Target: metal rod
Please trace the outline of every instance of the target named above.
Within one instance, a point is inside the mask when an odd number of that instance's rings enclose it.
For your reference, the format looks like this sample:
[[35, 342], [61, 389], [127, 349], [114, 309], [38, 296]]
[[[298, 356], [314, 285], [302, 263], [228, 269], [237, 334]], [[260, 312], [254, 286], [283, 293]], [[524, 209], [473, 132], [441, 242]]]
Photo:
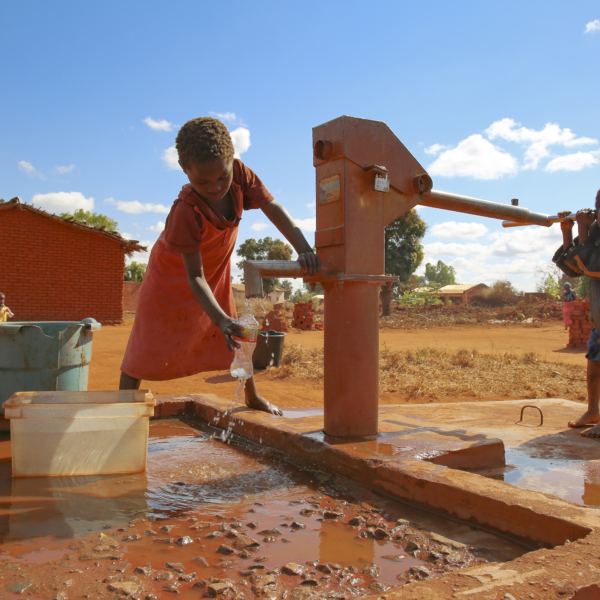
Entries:
[[[558, 215], [550, 216], [548, 218], [549, 226], [553, 224], [558, 223], [565, 221], [576, 221], [576, 214], [571, 214], [564, 217]], [[511, 221], [503, 221], [502, 225], [504, 228], [525, 226], [531, 223], [519, 223]]]
[[551, 224], [547, 215], [531, 212], [527, 209], [522, 207], [503, 204], [456, 194], [449, 193], [433, 189], [430, 193], [424, 195], [420, 205], [475, 215], [499, 219], [506, 219], [512, 222], [525, 225], [532, 224], [550, 227]]
[[531, 408], [536, 409], [539, 411], [540, 415], [540, 425], [538, 426], [542, 426], [544, 418], [543, 417], [543, 413], [540, 407], [532, 405], [526, 405], [521, 408], [520, 420], [515, 424], [520, 424], [523, 420], [523, 418], [524, 412], [526, 408]]

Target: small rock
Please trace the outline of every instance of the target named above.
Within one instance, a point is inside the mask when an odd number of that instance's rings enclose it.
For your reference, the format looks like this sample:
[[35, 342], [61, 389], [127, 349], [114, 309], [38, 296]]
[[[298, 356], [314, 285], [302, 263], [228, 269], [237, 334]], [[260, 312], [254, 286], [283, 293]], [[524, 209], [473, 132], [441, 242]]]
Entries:
[[255, 557], [255, 562], [263, 562], [269, 559], [268, 558], [267, 556], [266, 556], [260, 556], [256, 558]]
[[224, 537], [224, 533], [220, 531], [214, 531], [209, 533], [204, 537], [208, 539], [220, 537]]
[[431, 573], [426, 567], [422, 566], [413, 566], [407, 571], [407, 575], [412, 578], [420, 580], [426, 579], [430, 577]]
[[206, 580], [204, 579], [200, 579], [199, 581], [194, 584], [193, 588], [202, 588], [207, 587], [208, 584]]
[[159, 531], [170, 533], [172, 529], [173, 529], [177, 526], [175, 525], [164, 525], [159, 528]]
[[407, 556], [403, 555], [384, 555], [380, 558], [396, 562], [399, 562], [403, 560]]
[[88, 548], [84, 541], [79, 541], [74, 543], [69, 548], [76, 551], [80, 551]]
[[277, 541], [277, 538], [274, 536], [267, 536], [263, 538], [263, 542], [267, 543], [271, 543]]
[[359, 526], [364, 525], [365, 521], [364, 517], [360, 516], [356, 517], [354, 517], [347, 521], [347, 524], [353, 526]]
[[188, 536], [184, 536], [177, 539], [176, 542], [179, 546], [182, 546], [187, 545], [193, 543], [193, 540]]
[[126, 562], [120, 562], [112, 565], [107, 568], [111, 571], [121, 572], [120, 573], [124, 572], [127, 568], [131, 566], [131, 564]]
[[410, 540], [407, 543], [405, 548], [406, 552], [413, 552], [419, 550], [420, 548], [414, 541]]
[[363, 574], [366, 574], [374, 578], [375, 578], [379, 575], [379, 571], [378, 567], [374, 564], [370, 565], [368, 565], [363, 568], [362, 571]]
[[257, 528], [259, 524], [257, 524], [259, 523], [254, 521], [252, 522], [247, 523], [247, 526], [253, 529]]
[[227, 555], [233, 554], [237, 553], [235, 549], [225, 544], [221, 544], [217, 550], [219, 553]]
[[213, 597], [215, 597], [224, 593], [233, 587], [232, 583], [228, 581], [223, 581], [219, 582], [214, 582], [209, 584], [207, 592]]
[[514, 596], [512, 594], [508, 593], [506, 593], [504, 597], [505, 600], [516, 600]]
[[223, 560], [216, 565], [219, 568], [226, 568], [230, 567], [233, 563], [233, 561]]
[[205, 521], [199, 521], [190, 526], [190, 529], [197, 530], [207, 528], [212, 526], [213, 524], [209, 522]]
[[384, 592], [390, 588], [390, 586], [379, 582], [374, 582], [369, 585], [367, 589], [373, 592], [374, 593], [380, 593]]
[[[257, 565], [252, 565], [248, 567], [249, 570], [256, 571], [261, 570], [265, 570], [265, 566], [264, 565], [256, 564]], [[266, 557], [259, 557], [262, 558], [265, 560], [268, 558]]]
[[171, 544], [174, 542], [174, 538], [155, 538], [153, 541], [153, 542], [158, 543]]
[[299, 585], [302, 586], [317, 587], [318, 585], [318, 581], [314, 579], [308, 579], [301, 581]]
[[19, 583], [10, 584], [6, 586], [7, 591], [12, 592], [18, 594], [22, 594], [26, 589], [30, 587], [33, 583], [32, 581], [17, 582]]
[[298, 564], [293, 562], [288, 562], [281, 568], [281, 572], [287, 575], [297, 576], [303, 574], [303, 567]]
[[149, 529], [145, 531], [145, 535], [150, 536], [157, 535], [157, 532], [153, 530]]
[[174, 593], [179, 593], [179, 583], [175, 581], [173, 582], [165, 583], [162, 588], [166, 591]]
[[323, 517], [326, 519], [337, 519], [343, 517], [343, 513], [335, 511], [329, 510], [325, 510], [323, 513]]
[[317, 571], [319, 571], [326, 574], [330, 574], [333, 571], [329, 565], [329, 564], [324, 563], [326, 564], [320, 564], [315, 567]]
[[247, 550], [243, 550], [239, 553], [239, 557], [243, 559], [247, 559], [252, 558], [252, 554], [248, 551]]
[[210, 565], [209, 564], [204, 557], [200, 556], [196, 556], [198, 557], [192, 558], [193, 562], [196, 562], [202, 565], [203, 566], [207, 567]]
[[239, 534], [234, 543], [235, 548], [239, 549], [254, 548], [259, 548], [260, 544], [257, 540], [248, 536], [244, 534]]
[[237, 531], [232, 529], [226, 533], [226, 537], [229, 538], [236, 538], [240, 535]]
[[88, 553], [81, 556], [79, 558], [80, 561], [88, 561], [107, 560], [118, 561], [122, 560], [123, 556], [121, 553], [115, 552], [108, 552], [104, 553]]
[[253, 508], [251, 508], [246, 512], [251, 513], [256, 513], [256, 510]]
[[121, 582], [112, 582], [108, 584], [108, 589], [111, 591], [115, 591], [126, 596], [130, 596], [138, 593], [139, 589], [139, 583], [132, 581], [125, 581]]
[[385, 539], [389, 537], [389, 532], [384, 529], [380, 527], [378, 529], [377, 527], [373, 533], [375, 539]]
[[139, 573], [144, 575], [147, 576], [151, 575], [152, 570], [150, 566], [144, 566], [140, 567], [136, 567], [133, 572], [135, 573]]
[[305, 529], [306, 527], [306, 525], [304, 523], [296, 521], [293, 521], [290, 526], [291, 527], [297, 529]]
[[428, 553], [427, 557], [427, 561], [431, 563], [435, 562], [441, 559], [442, 558], [442, 554], [435, 552], [432, 551]]
[[286, 538], [281, 538], [281, 541], [284, 543], [291, 543], [291, 540], [290, 540]]
[[172, 572], [168, 571], [160, 571], [156, 574], [155, 579], [157, 581], [168, 581], [172, 580], [174, 576]]
[[309, 509], [305, 508], [300, 511], [300, 515], [303, 516], [310, 516], [314, 514], [315, 514], [316, 511], [312, 509]]
[[171, 562], [167, 562], [166, 564], [165, 562], [165, 567], [179, 573], [183, 573], [185, 570], [184, 566], [180, 563]]
[[182, 573], [179, 577], [179, 581], [187, 582], [191, 582], [195, 577], [197, 573], [193, 572], [192, 573], [186, 574]]
[[273, 529], [268, 529], [258, 532], [259, 535], [270, 536], [282, 535], [280, 530], [276, 528], [271, 528]]

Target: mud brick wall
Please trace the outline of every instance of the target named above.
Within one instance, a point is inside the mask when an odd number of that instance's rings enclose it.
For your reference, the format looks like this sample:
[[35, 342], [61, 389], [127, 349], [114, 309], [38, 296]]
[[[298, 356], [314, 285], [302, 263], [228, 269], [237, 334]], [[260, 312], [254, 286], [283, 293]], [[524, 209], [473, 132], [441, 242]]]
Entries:
[[589, 306], [589, 300], [576, 300], [574, 304], [574, 309], [571, 314], [572, 324], [569, 329], [569, 342], [566, 347], [575, 348], [583, 348], [587, 347], [587, 341], [591, 331], [594, 326], [592, 322], [588, 320]]
[[292, 323], [292, 327], [302, 330], [324, 329], [323, 328], [322, 324], [315, 324], [314, 319], [314, 309], [312, 300], [306, 303], [302, 302], [295, 303]]
[[124, 281], [123, 298], [123, 308], [124, 312], [135, 312], [136, 310], [140, 292], [142, 286], [142, 282], [136, 282]]
[[123, 323], [124, 250], [121, 244], [113, 240], [25, 210], [3, 210], [0, 217], [0, 291], [6, 295], [6, 305], [16, 314], [10, 321], [61, 320], [76, 321], [91, 317], [104, 324]]

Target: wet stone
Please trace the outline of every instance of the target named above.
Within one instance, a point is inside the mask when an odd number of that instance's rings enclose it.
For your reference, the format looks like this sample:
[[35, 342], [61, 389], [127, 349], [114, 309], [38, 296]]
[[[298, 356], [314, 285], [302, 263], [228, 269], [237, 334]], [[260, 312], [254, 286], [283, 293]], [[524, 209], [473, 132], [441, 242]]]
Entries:
[[291, 543], [291, 540], [290, 540], [286, 538], [281, 538], [281, 541], [284, 543]]
[[244, 534], [239, 534], [234, 543], [235, 548], [240, 549], [252, 548], [256, 548], [260, 547], [260, 543], [255, 539], [248, 536]]
[[249, 577], [254, 574], [254, 571], [253, 571], [249, 569], [244, 569], [239, 572], [242, 577]]
[[259, 523], [254, 521], [252, 522], [247, 523], [247, 526], [253, 529], [257, 528], [259, 524]]
[[185, 574], [181, 574], [179, 577], [179, 581], [188, 582], [190, 582], [195, 578], [196, 574], [195, 572], [191, 572], [193, 573]]
[[177, 526], [175, 525], [166, 525], [159, 527], [159, 531], [170, 533], [172, 529], [173, 529]]
[[153, 530], [149, 529], [145, 531], [145, 535], [150, 536], [157, 535], [157, 532]]
[[205, 579], [200, 579], [199, 581], [194, 584], [193, 588], [203, 588], [207, 587], [208, 583]]
[[126, 570], [131, 566], [131, 564], [127, 562], [120, 562], [110, 566], [107, 568], [111, 571], [114, 571], [122, 573]]
[[184, 566], [180, 563], [171, 562], [167, 562], [166, 564], [165, 562], [165, 567], [174, 571], [178, 573], [183, 573], [185, 570]]
[[407, 556], [403, 555], [384, 555], [380, 558], [396, 562], [399, 562], [403, 560]]
[[[257, 565], [252, 565], [247, 568], [251, 570], [254, 571], [265, 570], [265, 566], [264, 565], [256, 564]], [[268, 560], [267, 559], [266, 555], [265, 557], [258, 557], [264, 560]]]
[[419, 550], [420, 548], [414, 541], [410, 540], [407, 543], [405, 548], [406, 552], [413, 552]]
[[267, 536], [263, 538], [263, 541], [266, 543], [271, 543], [277, 541], [277, 538], [274, 536]]
[[212, 597], [216, 597], [224, 593], [228, 590], [233, 588], [233, 584], [228, 581], [223, 581], [218, 583], [214, 582], [209, 585], [207, 591], [208, 595]]
[[224, 536], [223, 532], [219, 531], [214, 531], [209, 533], [204, 537], [208, 539], [220, 537], [224, 537]]
[[363, 517], [359, 516], [358, 517], [354, 517], [347, 521], [347, 524], [353, 526], [360, 526], [364, 524], [365, 523], [365, 519]]
[[318, 596], [312, 589], [304, 586], [299, 586], [292, 589], [289, 596], [290, 600], [308, 600], [312, 598], [317, 598]]
[[193, 540], [188, 536], [184, 536], [177, 539], [176, 542], [179, 546], [182, 546], [187, 545], [193, 543]]
[[374, 564], [370, 565], [366, 565], [362, 570], [362, 573], [370, 576], [371, 577], [375, 578], [379, 575], [379, 571], [378, 567]]
[[221, 544], [217, 550], [219, 553], [227, 555], [233, 554], [237, 553], [235, 549], [225, 544]]
[[108, 589], [111, 591], [115, 591], [126, 596], [130, 596], [139, 592], [139, 584], [136, 582], [112, 582], [108, 584]]
[[79, 541], [74, 543], [70, 546], [70, 550], [80, 551], [88, 548], [84, 541]]
[[374, 530], [373, 535], [376, 539], [385, 539], [389, 537], [389, 533], [384, 529], [379, 527]]
[[413, 579], [419, 580], [423, 580], [429, 578], [431, 574], [430, 570], [423, 566], [413, 566], [407, 571], [407, 576]]
[[30, 587], [34, 582], [30, 581], [17, 582], [19, 583], [10, 584], [6, 586], [6, 590], [17, 594], [21, 594]]
[[287, 575], [297, 576], [302, 574], [304, 570], [302, 566], [296, 563], [290, 562], [287, 563], [281, 568], [281, 572]]
[[335, 511], [329, 510], [325, 510], [323, 513], [323, 517], [326, 519], [337, 519], [343, 517], [343, 513]]
[[142, 574], [145, 576], [150, 576], [152, 572], [152, 568], [149, 566], [143, 566], [139, 567], [136, 567], [133, 572], [136, 573]]
[[260, 536], [261, 535], [268, 536], [272, 536], [281, 535], [281, 531], [280, 530], [276, 528], [271, 528], [273, 529], [268, 529], [258, 532]]
[[160, 571], [156, 574], [155, 579], [157, 581], [168, 581], [172, 580], [174, 576], [172, 572], [168, 571]]
[[300, 515], [303, 516], [310, 516], [314, 514], [315, 514], [316, 511], [312, 509], [309, 509], [305, 508], [300, 511]]
[[307, 580], [303, 580], [299, 585], [302, 586], [313, 587], [317, 587], [318, 585], [318, 581], [314, 579], [305, 579]]
[[379, 582], [373, 582], [368, 586], [368, 590], [374, 593], [380, 593], [384, 592], [390, 588], [390, 586]]
[[122, 553], [109, 552], [105, 553], [88, 553], [80, 556], [79, 560], [82, 561], [111, 560], [116, 561], [121, 561], [123, 557]]
[[158, 543], [171, 544], [174, 542], [174, 538], [155, 538], [153, 541], [153, 542]]
[[212, 526], [213, 525], [211, 522], [203, 521], [199, 521], [194, 524], [195, 525], [190, 526], [190, 529], [197, 530], [207, 528]]
[[240, 534], [235, 530], [230, 530], [226, 535], [227, 538], [237, 538]]
[[168, 582], [170, 583], [166, 583], [162, 586], [164, 590], [170, 592], [175, 593], [179, 593], [179, 583], [177, 582]]
[[439, 553], [431, 551], [427, 556], [427, 561], [431, 563], [436, 562], [442, 558], [443, 558], [443, 555]]
[[290, 526], [293, 528], [298, 529], [305, 529], [306, 527], [307, 526], [303, 523], [298, 521], [293, 521]]
[[200, 556], [196, 556], [198, 557], [192, 558], [193, 562], [196, 562], [202, 565], [203, 566], [207, 567], [210, 565], [209, 564], [204, 557]]
[[233, 561], [230, 561], [224, 560], [215, 565], [219, 568], [227, 568], [234, 564]]
[[252, 554], [246, 550], [242, 550], [239, 554], [239, 557], [243, 559], [247, 559], [252, 558]]

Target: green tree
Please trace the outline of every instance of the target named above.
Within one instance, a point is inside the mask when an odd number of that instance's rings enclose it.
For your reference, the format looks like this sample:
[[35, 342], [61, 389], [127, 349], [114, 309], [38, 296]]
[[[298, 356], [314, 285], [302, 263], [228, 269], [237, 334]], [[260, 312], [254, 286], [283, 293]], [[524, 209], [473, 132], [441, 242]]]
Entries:
[[288, 279], [287, 279], [280, 282], [279, 287], [280, 287], [285, 290], [285, 300], [289, 300], [293, 293], [293, 286], [292, 282]]
[[440, 286], [456, 284], [456, 273], [454, 267], [447, 265], [439, 259], [436, 265], [429, 263], [426, 264], [425, 271], [425, 275], [422, 282], [429, 285], [436, 284]]
[[[267, 236], [266, 238], [257, 240], [251, 238], [244, 241], [238, 248], [236, 254], [244, 259], [237, 263], [237, 267], [242, 270], [242, 283], [244, 282], [243, 275], [243, 264], [244, 260], [290, 260], [293, 252], [291, 246], [279, 239], [274, 240]], [[271, 292], [277, 287], [281, 287], [281, 281], [278, 279], [263, 279], [263, 288], [265, 295]]]
[[575, 288], [577, 294], [579, 298], [586, 299], [588, 295], [589, 291], [589, 282], [590, 280], [588, 276], [583, 275], [579, 279], [577, 284]]
[[126, 281], [139, 282], [143, 281], [147, 266], [147, 264], [139, 263], [132, 261], [130, 264], [125, 266], [124, 280]]
[[103, 227], [108, 231], [115, 231], [119, 224], [114, 220], [107, 216], [99, 213], [95, 213], [90, 211], [86, 211], [82, 209], [78, 209], [71, 213], [65, 212], [59, 214], [63, 218], [72, 218], [78, 221], [86, 222], [94, 227]]
[[407, 284], [410, 277], [421, 264], [424, 256], [423, 246], [421, 240], [427, 231], [427, 225], [420, 217], [416, 210], [412, 209], [395, 221], [385, 227], [385, 272], [399, 277], [401, 283]]
[[560, 299], [562, 296], [562, 281], [563, 273], [554, 263], [542, 263], [537, 266], [534, 273], [539, 277], [539, 281], [536, 284], [536, 292], [546, 293], [555, 299]]

